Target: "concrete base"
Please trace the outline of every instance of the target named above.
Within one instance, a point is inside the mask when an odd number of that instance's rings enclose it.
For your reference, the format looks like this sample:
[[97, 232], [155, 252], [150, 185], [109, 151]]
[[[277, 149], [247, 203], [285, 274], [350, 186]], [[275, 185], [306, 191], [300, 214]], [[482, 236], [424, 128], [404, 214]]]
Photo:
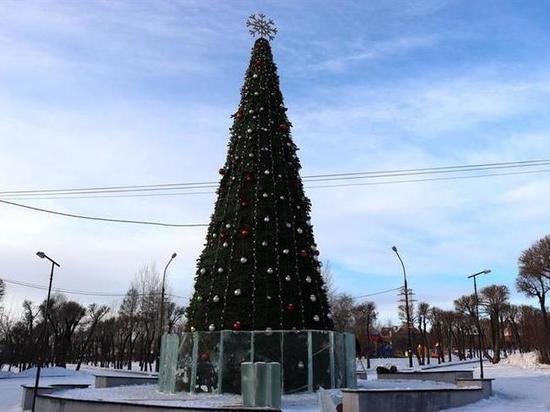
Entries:
[[118, 402], [91, 400], [82, 400], [70, 399], [53, 395], [38, 395], [36, 403], [36, 410], [42, 412], [66, 412], [70, 411], [87, 412], [156, 412], [179, 411], [202, 412], [208, 411], [249, 412], [257, 412], [258, 410], [267, 411], [280, 412], [280, 409], [270, 408], [225, 407], [218, 407], [214, 408], [204, 407], [162, 406], [156, 405], [140, 405], [127, 402]]
[[488, 398], [492, 395], [492, 379], [460, 379], [456, 381], [457, 387], [450, 389], [354, 389], [343, 389], [343, 412], [365, 412], [369, 411], [384, 412], [433, 412], [445, 409], [459, 407]]
[[122, 386], [142, 385], [149, 384], [156, 384], [158, 381], [158, 377], [150, 376], [143, 376], [129, 375], [125, 376], [117, 375], [95, 375], [95, 388], [106, 388]]
[[[87, 388], [91, 385], [83, 384], [53, 384], [55, 385], [43, 386], [39, 386], [37, 389], [37, 395], [42, 394], [49, 394], [59, 390], [72, 389], [83, 388]], [[22, 389], [21, 408], [23, 411], [32, 409], [32, 402], [34, 391], [34, 385], [22, 385]]]
[[377, 379], [406, 380], [425, 380], [450, 383], [455, 384], [458, 379], [473, 379], [473, 370], [452, 370], [450, 371], [421, 371], [401, 372], [382, 374], [377, 374]]

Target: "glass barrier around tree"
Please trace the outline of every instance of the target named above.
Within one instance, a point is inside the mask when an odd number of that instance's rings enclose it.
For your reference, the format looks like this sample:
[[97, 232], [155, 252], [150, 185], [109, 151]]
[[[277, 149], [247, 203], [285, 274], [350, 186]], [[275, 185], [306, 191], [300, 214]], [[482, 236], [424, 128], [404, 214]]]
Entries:
[[355, 338], [353, 334], [328, 331], [309, 330], [295, 331], [224, 331], [184, 333], [180, 336], [172, 334], [164, 336], [162, 341], [161, 364], [159, 379], [159, 389], [164, 392], [178, 392], [241, 393], [241, 362], [277, 362], [281, 364], [281, 388], [285, 394], [314, 391], [321, 387], [326, 389], [348, 387], [352, 388], [356, 386], [355, 359]]

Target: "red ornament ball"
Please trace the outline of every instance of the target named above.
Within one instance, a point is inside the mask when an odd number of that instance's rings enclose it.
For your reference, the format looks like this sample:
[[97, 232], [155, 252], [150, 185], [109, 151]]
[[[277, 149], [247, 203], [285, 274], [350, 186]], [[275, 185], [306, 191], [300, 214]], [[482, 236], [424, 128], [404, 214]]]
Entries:
[[244, 229], [241, 229], [240, 233], [243, 238], [248, 238], [248, 237], [250, 234], [249, 230], [246, 228], [242, 228]]
[[285, 132], [289, 130], [289, 125], [286, 123], [281, 123], [279, 126], [279, 127], [282, 131], [286, 131]]
[[290, 303], [287, 305], [287, 310], [289, 311], [293, 311], [294, 309], [294, 304]]
[[221, 232], [220, 235], [220, 239], [222, 240], [226, 240], [228, 238], [228, 234], [225, 232]]
[[237, 331], [241, 330], [241, 323], [239, 321], [235, 321], [237, 322], [234, 322], [233, 327], [232, 325], [233, 330]]
[[301, 250], [300, 252], [300, 256], [303, 257], [307, 257], [308, 255], [308, 254], [307, 250]]
[[243, 113], [241, 111], [237, 111], [239, 112], [236, 112], [235, 117], [237, 120], [241, 120], [243, 117]]
[[219, 174], [223, 176], [224, 174], [225, 176], [226, 170], [224, 168], [220, 168], [218, 172], [219, 172]]
[[245, 208], [249, 206], [249, 202], [246, 200], [241, 200], [241, 207]]
[[252, 174], [248, 173], [247, 172], [244, 176], [245, 181], [249, 183], [252, 182], [253, 182], [254, 178]]

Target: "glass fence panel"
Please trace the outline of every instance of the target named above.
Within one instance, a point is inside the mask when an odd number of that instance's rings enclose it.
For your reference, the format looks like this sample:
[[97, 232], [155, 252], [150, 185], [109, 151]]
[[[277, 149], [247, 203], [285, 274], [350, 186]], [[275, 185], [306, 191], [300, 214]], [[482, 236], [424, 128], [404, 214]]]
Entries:
[[289, 331], [284, 333], [283, 340], [283, 359], [282, 366], [284, 373], [284, 393], [294, 393], [308, 390], [308, 370], [309, 366], [308, 351], [308, 331]]
[[196, 336], [198, 336], [198, 333], [183, 333], [180, 344], [176, 373], [176, 379], [175, 388], [176, 392], [187, 391], [185, 392], [190, 392], [192, 387], [191, 382], [193, 370], [193, 348]]
[[340, 333], [334, 333], [334, 353], [335, 375], [335, 387], [338, 388], [346, 386], [346, 376], [345, 371], [346, 365], [345, 348], [344, 335]]
[[195, 385], [195, 392], [217, 392], [218, 384], [218, 373], [221, 359], [220, 358], [220, 344], [221, 332], [218, 331], [214, 332], [206, 332], [201, 334], [198, 343], [198, 350]]
[[220, 378], [222, 383], [221, 388], [221, 392], [232, 393], [241, 393], [241, 362], [251, 362], [251, 332], [244, 332], [223, 331], [223, 359], [221, 376]]
[[312, 350], [313, 354], [312, 358], [313, 366], [313, 389], [317, 390], [321, 387], [326, 389], [331, 387], [330, 354], [330, 337], [329, 332], [321, 331], [314, 331], [312, 334]]

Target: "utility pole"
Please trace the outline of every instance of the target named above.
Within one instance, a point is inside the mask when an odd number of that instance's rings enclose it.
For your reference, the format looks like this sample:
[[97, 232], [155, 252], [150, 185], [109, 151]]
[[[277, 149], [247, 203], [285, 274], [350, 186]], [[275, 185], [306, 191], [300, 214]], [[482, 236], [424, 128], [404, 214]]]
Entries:
[[42, 340], [41, 344], [39, 348], [38, 357], [38, 362], [36, 375], [35, 380], [35, 385], [33, 394], [32, 405], [32, 412], [36, 411], [35, 410], [35, 404], [36, 400], [37, 392], [39, 385], [40, 373], [43, 362], [45, 356], [44, 354], [47, 341], [47, 327], [50, 303], [51, 290], [52, 286], [54, 270], [54, 266], [60, 267], [60, 265], [48, 256], [43, 252], [40, 251], [35, 254], [42, 259], [48, 259], [51, 263], [51, 268], [48, 291], [47, 295], [46, 306], [44, 312], [44, 328]]
[[476, 280], [477, 276], [484, 274], [488, 274], [492, 271], [487, 269], [468, 276], [468, 278], [473, 278], [474, 286], [474, 291], [476, 307], [476, 324], [478, 331], [478, 346], [479, 352], [480, 374], [480, 378], [483, 379], [484, 377], [483, 363], [482, 340], [482, 333], [479, 314], [479, 300], [477, 290], [477, 284]]
[[397, 256], [401, 264], [403, 272], [404, 280], [405, 305], [406, 319], [407, 334], [408, 344], [408, 349], [409, 367], [411, 368], [413, 367], [412, 348], [411, 324], [410, 317], [409, 301], [408, 297], [409, 293], [405, 266], [401, 257], [399, 254], [396, 246], [393, 246], [392, 249]]

